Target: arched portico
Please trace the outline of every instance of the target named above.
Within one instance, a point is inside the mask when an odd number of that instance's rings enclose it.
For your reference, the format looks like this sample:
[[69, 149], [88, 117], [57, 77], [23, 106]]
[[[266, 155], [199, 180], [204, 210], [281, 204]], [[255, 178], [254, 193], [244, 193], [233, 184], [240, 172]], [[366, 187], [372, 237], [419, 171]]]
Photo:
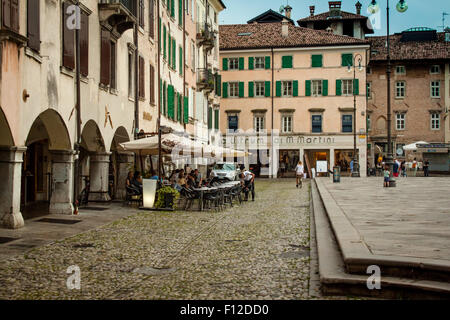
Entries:
[[134, 154], [129, 152], [124, 151], [120, 144], [126, 142], [130, 141], [129, 135], [125, 128], [121, 126], [115, 132], [110, 148], [111, 154], [110, 158], [109, 175], [112, 179], [110, 187], [110, 191], [112, 199], [125, 199], [126, 194], [125, 183], [126, 178], [129, 171], [133, 169], [134, 163]]

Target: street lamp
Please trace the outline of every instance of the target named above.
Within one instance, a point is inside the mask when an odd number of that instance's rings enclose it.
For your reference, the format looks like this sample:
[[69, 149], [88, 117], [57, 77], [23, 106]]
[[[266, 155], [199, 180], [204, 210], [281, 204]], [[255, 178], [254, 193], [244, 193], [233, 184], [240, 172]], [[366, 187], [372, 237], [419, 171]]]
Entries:
[[[356, 137], [356, 96], [355, 91], [356, 69], [356, 60], [358, 63], [358, 70], [362, 72], [363, 68], [361, 64], [362, 60], [362, 55], [358, 53], [353, 58], [353, 93], [354, 100], [353, 121], [354, 144], [353, 161], [353, 169], [351, 175], [353, 177], [360, 177], [360, 169], [358, 160], [357, 156]], [[352, 68], [350, 64], [348, 66], [348, 72], [351, 72]]]
[[[390, 33], [389, 29], [390, 15], [389, 0], [386, 0], [387, 4], [387, 67], [386, 71], [387, 77], [387, 127], [388, 153], [386, 159], [386, 163], [389, 167], [390, 175], [390, 180], [389, 187], [395, 187], [396, 185], [395, 179], [393, 177], [393, 152], [391, 134], [391, 74], [391, 70], [390, 45]], [[398, 12], [402, 13], [408, 10], [408, 6], [406, 0], [399, 0], [399, 1], [396, 7]], [[372, 0], [369, 6], [368, 11], [371, 13], [375, 13], [379, 11], [379, 6], [376, 0]]]

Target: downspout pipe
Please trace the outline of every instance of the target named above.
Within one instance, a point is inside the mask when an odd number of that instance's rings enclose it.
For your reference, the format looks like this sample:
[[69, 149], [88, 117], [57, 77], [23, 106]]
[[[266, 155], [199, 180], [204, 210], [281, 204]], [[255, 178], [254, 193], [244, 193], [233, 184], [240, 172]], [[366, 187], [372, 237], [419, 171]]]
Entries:
[[78, 214], [78, 206], [80, 205], [78, 202], [79, 193], [80, 185], [79, 187], [80, 166], [79, 155], [80, 151], [81, 137], [81, 110], [80, 87], [80, 30], [76, 28], [75, 32], [76, 44], [76, 140], [74, 144], [75, 153], [74, 166], [74, 200], [73, 198], [74, 206], [74, 214]]
[[157, 104], [158, 112], [157, 124], [158, 136], [158, 178], [161, 179], [161, 157], [162, 159], [161, 150], [161, 77], [160, 73], [161, 53], [161, 42], [162, 38], [161, 29], [161, 25], [159, 22], [160, 18], [160, 0], [157, 0], [157, 13], [158, 21], [157, 19], [158, 29], [158, 35], [157, 58], [157, 66], [158, 82], [157, 80], [158, 86], [158, 100]]
[[[139, 130], [139, 57], [138, 36], [138, 22], [135, 23], [134, 31], [134, 35], [135, 55], [134, 67], [135, 69], [135, 75], [134, 79], [135, 85], [135, 131], [134, 136], [136, 140], [138, 138]], [[140, 169], [143, 170], [143, 168]]]
[[271, 51], [271, 76], [272, 78], [271, 83], [272, 81], [271, 88], [271, 135], [272, 157], [272, 178], [274, 178], [274, 171], [273, 173], [274, 168], [275, 154], [275, 149], [273, 136], [274, 124], [274, 89], [275, 85], [274, 78], [274, 50], [272, 46]]

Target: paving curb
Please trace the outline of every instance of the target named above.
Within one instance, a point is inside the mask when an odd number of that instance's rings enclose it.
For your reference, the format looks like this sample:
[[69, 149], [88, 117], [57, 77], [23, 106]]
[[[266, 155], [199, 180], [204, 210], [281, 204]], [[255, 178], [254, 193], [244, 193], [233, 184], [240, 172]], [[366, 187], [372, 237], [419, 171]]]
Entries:
[[383, 274], [394, 276], [406, 277], [416, 279], [443, 281], [450, 282], [450, 261], [446, 261], [434, 259], [418, 258], [398, 256], [373, 255], [365, 243], [363, 238], [355, 228], [342, 210], [338, 205], [322, 182], [322, 179], [315, 179], [318, 191], [337, 241], [339, 245], [346, 268], [349, 273], [361, 274], [365, 274], [368, 265], [378, 265], [382, 270]]
[[311, 183], [311, 194], [313, 205], [313, 212], [315, 223], [321, 286], [323, 295], [349, 295], [366, 296], [375, 298], [390, 299], [408, 298], [413, 299], [446, 299], [450, 298], [450, 284], [434, 281], [409, 279], [387, 276], [381, 276], [381, 290], [370, 290], [367, 286], [368, 275], [364, 269], [364, 275], [346, 273], [346, 267], [342, 257], [338, 242], [333, 233], [332, 227], [315, 181]]

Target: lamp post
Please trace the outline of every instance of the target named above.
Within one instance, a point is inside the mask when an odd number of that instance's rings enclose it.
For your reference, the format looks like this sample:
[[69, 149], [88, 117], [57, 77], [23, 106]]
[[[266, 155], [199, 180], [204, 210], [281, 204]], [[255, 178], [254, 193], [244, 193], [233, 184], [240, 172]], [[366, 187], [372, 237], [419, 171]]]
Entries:
[[[389, 187], [396, 187], [396, 182], [393, 176], [393, 153], [391, 133], [391, 70], [390, 43], [389, 25], [390, 19], [390, 15], [389, 0], [386, 0], [387, 4], [387, 67], [386, 71], [387, 79], [387, 134], [388, 152], [385, 163], [389, 166], [390, 180]], [[408, 6], [406, 0], [399, 0], [396, 6], [398, 12], [402, 13], [408, 10]], [[379, 6], [376, 1], [377, 0], [372, 0], [368, 8], [368, 11], [373, 14], [379, 12]]]
[[[356, 60], [358, 63], [358, 70], [360, 71], [363, 69], [361, 64], [362, 60], [362, 55], [358, 53], [354, 56], [353, 61], [353, 95], [354, 99], [353, 122], [354, 143], [353, 162], [353, 169], [351, 175], [353, 177], [360, 177], [360, 169], [357, 155], [356, 136], [356, 96], [355, 91], [356, 69]], [[351, 65], [348, 66], [348, 71], [351, 72]]]

